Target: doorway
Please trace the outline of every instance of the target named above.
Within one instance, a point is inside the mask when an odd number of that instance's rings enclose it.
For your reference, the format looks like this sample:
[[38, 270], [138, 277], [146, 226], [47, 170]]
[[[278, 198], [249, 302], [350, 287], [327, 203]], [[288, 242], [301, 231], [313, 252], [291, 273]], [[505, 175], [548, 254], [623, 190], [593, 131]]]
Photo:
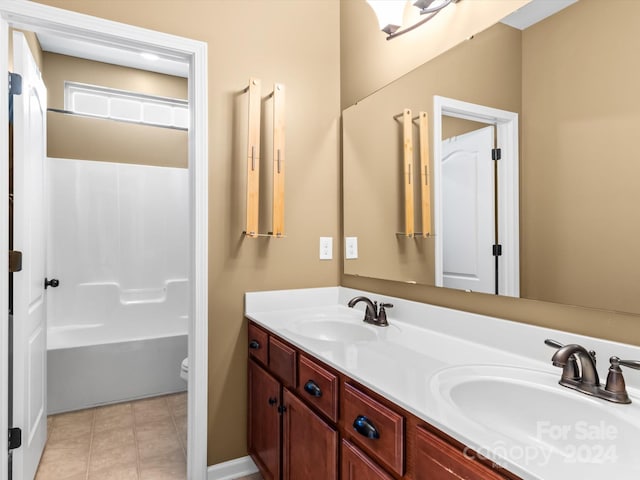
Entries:
[[[434, 126], [433, 130], [434, 160], [433, 184], [434, 198], [435, 262], [435, 286], [445, 286], [444, 258], [445, 252], [444, 235], [437, 232], [444, 232], [445, 215], [443, 183], [443, 170], [442, 161], [444, 157], [443, 136], [443, 117], [452, 117], [491, 126], [489, 130], [495, 129], [495, 140], [500, 147], [501, 152], [495, 172], [495, 207], [488, 206], [495, 211], [497, 219], [494, 238], [498, 239], [501, 249], [501, 253], [496, 276], [500, 281], [497, 289], [493, 290], [496, 294], [519, 297], [519, 197], [518, 114], [485, 106], [434, 95]], [[453, 288], [468, 288], [455, 285]]]
[[[477, 125], [472, 125], [473, 130], [465, 133], [452, 135], [448, 131], [442, 141], [442, 153], [443, 239], [443, 287], [483, 293], [496, 293], [499, 284], [498, 269], [494, 267], [492, 247], [498, 241], [495, 237], [496, 223], [494, 167], [491, 155], [494, 144], [494, 127], [490, 126], [477, 129]], [[444, 120], [452, 119], [445, 115]]]
[[[36, 32], [43, 31], [98, 43], [108, 43], [126, 50], [143, 50], [186, 62], [189, 66], [189, 92], [190, 116], [188, 169], [189, 173], [190, 199], [189, 229], [192, 235], [189, 250], [190, 271], [188, 280], [192, 286], [189, 296], [189, 342], [188, 349], [190, 358], [188, 408], [188, 479], [206, 479], [207, 395], [207, 236], [207, 146], [206, 45], [200, 42], [141, 29], [27, 2], [5, 2], [0, 8], [0, 33], [3, 45], [8, 45], [9, 28], [13, 27]], [[6, 276], [2, 276], [0, 283], [0, 375], [3, 386], [8, 384], [8, 288]], [[7, 185], [4, 181], [0, 187], [0, 247], [8, 251], [7, 238], [8, 196]], [[8, 124], [6, 115], [1, 117], [0, 124], [0, 169], [8, 172]], [[3, 388], [0, 400], [0, 428], [8, 428], [8, 404], [7, 389]], [[8, 475], [7, 457], [2, 454], [0, 464], [0, 479], [5, 480]], [[4, 49], [0, 53], [0, 68], [8, 69], [8, 52]], [[1, 75], [0, 88], [8, 89], [7, 75]], [[8, 111], [7, 96], [1, 96], [0, 107]], [[7, 254], [0, 259], [0, 268], [7, 268]], [[1, 435], [0, 444], [8, 449], [7, 436]]]

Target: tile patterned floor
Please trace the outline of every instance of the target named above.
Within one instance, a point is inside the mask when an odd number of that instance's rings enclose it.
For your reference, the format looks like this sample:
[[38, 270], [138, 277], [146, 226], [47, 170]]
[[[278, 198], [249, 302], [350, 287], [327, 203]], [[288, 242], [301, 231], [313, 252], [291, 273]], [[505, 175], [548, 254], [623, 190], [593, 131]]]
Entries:
[[48, 439], [35, 480], [180, 480], [186, 478], [187, 399], [186, 393], [176, 394], [55, 415], [48, 418]]

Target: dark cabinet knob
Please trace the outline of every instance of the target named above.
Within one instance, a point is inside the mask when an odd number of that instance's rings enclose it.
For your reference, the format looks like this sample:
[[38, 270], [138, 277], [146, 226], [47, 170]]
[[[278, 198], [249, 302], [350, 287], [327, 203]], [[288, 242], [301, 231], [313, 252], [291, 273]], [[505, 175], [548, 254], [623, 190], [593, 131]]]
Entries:
[[269, 405], [273, 406], [274, 405], [277, 403], [277, 398], [275, 397], [270, 397], [268, 400]]
[[353, 426], [356, 431], [367, 438], [372, 439], [379, 439], [380, 437], [378, 430], [376, 428], [366, 416], [358, 415], [354, 421]]
[[321, 397], [322, 393], [321, 389], [313, 380], [309, 380], [304, 386], [304, 390], [310, 395], [314, 397]]
[[258, 341], [254, 340], [252, 340], [249, 344], [249, 348], [252, 349], [258, 349], [260, 348], [260, 344]]

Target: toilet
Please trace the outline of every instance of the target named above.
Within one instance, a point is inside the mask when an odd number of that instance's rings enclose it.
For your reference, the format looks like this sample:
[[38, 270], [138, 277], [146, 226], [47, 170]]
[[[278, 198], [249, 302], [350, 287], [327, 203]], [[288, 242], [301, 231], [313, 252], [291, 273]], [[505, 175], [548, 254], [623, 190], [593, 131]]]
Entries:
[[188, 357], [181, 362], [180, 375], [180, 376], [184, 381], [188, 381], [188, 368], [189, 370], [188, 363]]

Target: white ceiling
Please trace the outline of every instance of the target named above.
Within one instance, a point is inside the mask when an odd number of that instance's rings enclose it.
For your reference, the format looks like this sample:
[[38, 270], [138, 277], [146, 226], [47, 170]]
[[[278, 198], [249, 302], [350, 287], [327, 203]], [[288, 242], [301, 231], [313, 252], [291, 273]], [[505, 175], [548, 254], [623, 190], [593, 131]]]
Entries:
[[189, 73], [189, 64], [180, 59], [175, 59], [168, 57], [162, 57], [157, 60], [148, 60], [141, 56], [142, 51], [138, 50], [125, 49], [121, 47], [94, 43], [75, 37], [66, 37], [46, 32], [38, 32], [37, 36], [41, 46], [44, 51], [92, 60], [122, 66], [187, 78]]
[[501, 23], [505, 24], [518, 29], [523, 30], [534, 24], [539, 22], [578, 1], [579, 0], [534, 0], [503, 19]]

